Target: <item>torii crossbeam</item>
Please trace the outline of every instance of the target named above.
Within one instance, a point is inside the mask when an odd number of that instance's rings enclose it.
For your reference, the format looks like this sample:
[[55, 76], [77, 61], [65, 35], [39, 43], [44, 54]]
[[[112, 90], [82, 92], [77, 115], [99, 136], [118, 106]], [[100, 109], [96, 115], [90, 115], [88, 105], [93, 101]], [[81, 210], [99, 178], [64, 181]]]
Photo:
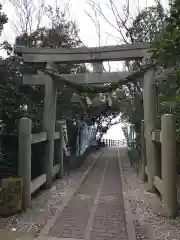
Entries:
[[[68, 74], [60, 74], [59, 83], [61, 80], [61, 78], [72, 83], [81, 84], [100, 84], [111, 83], [115, 83], [124, 79], [130, 76], [136, 72], [130, 71], [125, 71], [123, 72], [114, 72], [98, 73], [92, 72], [94, 73], [88, 73]], [[23, 84], [42, 85], [46, 82], [46, 78], [50, 78], [46, 75], [38, 74], [35, 75], [25, 74], [23, 76]]]
[[[104, 61], [117, 61], [140, 60], [149, 56], [150, 44], [147, 43], [143, 44], [128, 44], [116, 46], [110, 46], [91, 48], [84, 47], [80, 48], [27, 48], [19, 46], [15, 46], [15, 52], [21, 55], [25, 63], [46, 63], [46, 74], [51, 69], [56, 71], [56, 66], [52, 64], [69, 64], [92, 63], [94, 68], [94, 73], [63, 74], [53, 80], [53, 76], [47, 74], [31, 75], [24, 74], [23, 79], [24, 84], [30, 84], [34, 85], [36, 84], [45, 85], [44, 112], [44, 128], [47, 133], [49, 142], [47, 150], [48, 150], [48, 159], [47, 157], [45, 171], [47, 176], [46, 185], [49, 189], [52, 185], [52, 170], [54, 155], [54, 138], [53, 138], [55, 130], [56, 110], [56, 103], [57, 87], [58, 81], [62, 81], [61, 77], [70, 82], [82, 84], [93, 84], [114, 83], [127, 78], [130, 79], [139, 78], [145, 79], [143, 88], [144, 88], [143, 94], [144, 110], [144, 117], [146, 124], [145, 137], [146, 135], [148, 149], [152, 150], [147, 152], [147, 164], [150, 169], [153, 157], [152, 156], [154, 151], [151, 134], [154, 126], [154, 120], [156, 113], [156, 96], [153, 84], [155, 77], [155, 69], [151, 68], [146, 70], [145, 73], [138, 72], [134, 74], [130, 72], [104, 73], [102, 65]], [[148, 181], [149, 189], [153, 189], [153, 173], [148, 174]]]
[[133, 60], [137, 60], [143, 58], [150, 48], [150, 43], [145, 43], [143, 44], [128, 44], [113, 46], [109, 46], [89, 48], [85, 47], [77, 48], [29, 48], [18, 46], [15, 47], [15, 52], [22, 55], [24, 62], [47, 62], [72, 63], [88, 63], [108, 61], [114, 61]]

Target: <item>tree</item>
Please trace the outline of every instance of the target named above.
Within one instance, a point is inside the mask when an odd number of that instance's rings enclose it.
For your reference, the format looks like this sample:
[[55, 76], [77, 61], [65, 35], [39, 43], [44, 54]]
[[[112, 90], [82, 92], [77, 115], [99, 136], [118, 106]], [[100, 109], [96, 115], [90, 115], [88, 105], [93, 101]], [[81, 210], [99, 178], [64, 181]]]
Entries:
[[[2, 12], [2, 4], [0, 4], [0, 37], [4, 26], [8, 21], [8, 19], [5, 13]], [[0, 45], [3, 49], [3, 44], [0, 44]]]
[[175, 114], [177, 118], [177, 135], [180, 139], [180, 100], [179, 96], [180, 90], [180, 83], [179, 79], [180, 73], [180, 30], [180, 4], [178, 0], [173, 0], [170, 4], [170, 8], [169, 15], [166, 19], [166, 26], [157, 37], [153, 45], [154, 49], [153, 53], [153, 57], [162, 69], [170, 70], [170, 73], [168, 77], [168, 86], [165, 93], [161, 95], [162, 108], [162, 112], [165, 113], [170, 112]]
[[9, 3], [12, 7], [12, 12], [14, 11], [15, 14], [12, 22], [11, 23], [12, 26], [16, 33], [16, 35], [21, 35], [22, 33], [26, 33], [30, 34], [40, 27], [41, 25], [44, 14], [45, 8], [45, 1], [43, 0], [36, 0], [38, 1], [30, 0], [25, 0], [27, 1], [21, 0], [8, 0]]
[[0, 36], [1, 34], [5, 23], [6, 24], [8, 22], [8, 18], [7, 17], [2, 11], [2, 4], [0, 4]]
[[[154, 42], [156, 38], [156, 36], [165, 28], [164, 23], [167, 16], [166, 12], [162, 5], [158, 2], [157, 1], [157, 5], [149, 7], [142, 9], [133, 21], [131, 26], [127, 31], [126, 35], [132, 43]], [[143, 98], [141, 84], [137, 82], [136, 84], [129, 84], [126, 86], [128, 95], [130, 97], [130, 101], [132, 105], [133, 106], [129, 109], [128, 107], [128, 112], [123, 114], [124, 118], [126, 115], [127, 117], [131, 123], [135, 124], [135, 126], [136, 132], [140, 132], [140, 121], [144, 118], [143, 109]], [[133, 71], [139, 70], [142, 65], [142, 61], [129, 61], [131, 62], [126, 62], [125, 65], [128, 69], [129, 70], [135, 70]], [[161, 84], [159, 84], [159, 89], [161, 89]]]
[[[97, 30], [101, 29], [100, 23], [105, 22], [113, 29], [116, 35], [113, 37], [118, 44], [127, 43], [138, 43], [149, 42], [153, 43], [157, 37], [166, 27], [167, 23], [166, 19], [168, 15], [167, 11], [163, 7], [159, 0], [155, 5], [150, 7], [145, 7], [142, 11], [139, 7], [136, 17], [132, 16], [130, 9], [129, 1], [127, 0], [124, 8], [119, 8], [116, 1], [108, 0], [106, 5], [109, 11], [111, 18], [106, 14], [99, 0], [89, 0], [87, 1], [93, 10], [95, 18], [93, 20], [96, 24]], [[144, 118], [143, 107], [142, 85], [138, 82], [134, 83], [127, 84], [122, 88], [126, 96], [126, 100], [121, 100], [120, 104], [121, 120], [134, 124], [136, 133], [140, 133], [140, 121]], [[173, 89], [171, 84], [168, 83], [167, 79], [161, 78], [162, 79], [156, 82], [157, 93], [157, 97], [159, 104], [159, 114], [162, 114], [164, 110], [163, 104], [165, 99], [172, 99], [173, 92], [174, 90], [170, 92], [169, 89]], [[142, 65], [142, 61], [126, 61], [124, 64], [124, 68], [132, 71], [136, 71], [140, 69]], [[170, 109], [165, 104], [165, 106], [166, 112]], [[159, 72], [163, 71], [160, 67]]]
[[[78, 36], [78, 31], [76, 25], [72, 21], [68, 21], [63, 13], [58, 9], [53, 10], [51, 6], [47, 7], [45, 12], [51, 19], [51, 23], [50, 27], [41, 27], [30, 33], [25, 32], [16, 38], [16, 44], [17, 44], [29, 47], [67, 47], [69, 48], [82, 45], [82, 44]], [[5, 86], [11, 88], [3, 93], [7, 101], [4, 101], [4, 109], [6, 109], [4, 117], [8, 122], [16, 123], [16, 121], [12, 121], [12, 112], [15, 112], [16, 119], [23, 115], [19, 105], [26, 105], [27, 107], [26, 115], [30, 116], [34, 121], [32, 122], [42, 121], [42, 114], [37, 115], [36, 113], [42, 113], [43, 103], [43, 97], [44, 95], [42, 87], [32, 86], [19, 86], [18, 82], [20, 70], [20, 58], [15, 55], [14, 57], [10, 57], [9, 60], [13, 58], [17, 63], [10, 68], [9, 75], [9, 84]], [[109, 110], [106, 110], [106, 103], [99, 107], [85, 107], [87, 108], [85, 112], [80, 104], [71, 102], [72, 95], [75, 90], [63, 83], [61, 83], [59, 89], [57, 103], [57, 118], [67, 120], [72, 122], [82, 118], [86, 113], [86, 120], [91, 124], [95, 124], [96, 120], [95, 117], [104, 114], [108, 117], [108, 114], [112, 115]], [[86, 72], [86, 69], [84, 65], [63, 65], [56, 66], [59, 73]], [[16, 125], [12, 124], [11, 127], [7, 127], [11, 133], [13, 129], [17, 129]], [[36, 65], [35, 70], [45, 68], [45, 65]], [[78, 92], [82, 102], [84, 102], [84, 93]], [[15, 101], [14, 96], [15, 95], [19, 96], [19, 101]], [[9, 102], [11, 108], [6, 108]], [[34, 69], [33, 64], [30, 68]]]
[[132, 43], [135, 42], [142, 43], [146, 42], [150, 42], [150, 43], [154, 41], [158, 33], [160, 33], [163, 28], [164, 30], [165, 24], [165, 19], [167, 16], [163, 7], [160, 3], [157, 3], [157, 5], [151, 7], [147, 7], [140, 12], [134, 20], [133, 19], [132, 25], [127, 31], [127, 36]]
[[[2, 94], [1, 102], [3, 110], [3, 117], [8, 125], [7, 129], [10, 133], [14, 130], [17, 130], [17, 126], [16, 123], [20, 116], [24, 114], [29, 115], [34, 121], [32, 122], [42, 121], [42, 111], [43, 106], [44, 92], [42, 87], [38, 86], [21, 86], [21, 70], [22, 66], [20, 57], [13, 53], [13, 48], [10, 47], [8, 50], [11, 51], [9, 56], [6, 60], [7, 63], [6, 68], [6, 72], [4, 75], [4, 82], [1, 82], [1, 96]], [[50, 27], [43, 27], [39, 28], [34, 31], [30, 32], [24, 32], [16, 38], [16, 43], [19, 44], [30, 47], [54, 47], [63, 46], [70, 47], [77, 46], [81, 44], [81, 42], [78, 36], [78, 31], [76, 25], [71, 21], [66, 20], [66, 16], [58, 9], [52, 9], [49, 5], [46, 9], [45, 14], [50, 17], [51, 24]], [[66, 103], [66, 111], [68, 102], [71, 107], [70, 101], [71, 97], [67, 98], [69, 91], [72, 95], [72, 90], [68, 88], [62, 84], [60, 87], [60, 91], [58, 97], [62, 102]], [[61, 73], [69, 73], [75, 70], [79, 72], [80, 66], [71, 65], [61, 65], [57, 67]], [[58, 116], [62, 118], [65, 111], [60, 111], [60, 106], [56, 109], [59, 111]], [[23, 106], [27, 107], [27, 111], [22, 111]], [[41, 114], [37, 115], [37, 113], [41, 113]]]
[[165, 67], [165, 68], [174, 66], [178, 68], [179, 66], [179, 49], [180, 29], [179, 31], [180, 20], [179, 16], [180, 12], [180, 6], [179, 1], [174, 0], [170, 6], [170, 10], [169, 17], [166, 18], [166, 25], [167, 25], [164, 29], [158, 36], [154, 44], [155, 49], [154, 50], [154, 54], [153, 56], [161, 66]]

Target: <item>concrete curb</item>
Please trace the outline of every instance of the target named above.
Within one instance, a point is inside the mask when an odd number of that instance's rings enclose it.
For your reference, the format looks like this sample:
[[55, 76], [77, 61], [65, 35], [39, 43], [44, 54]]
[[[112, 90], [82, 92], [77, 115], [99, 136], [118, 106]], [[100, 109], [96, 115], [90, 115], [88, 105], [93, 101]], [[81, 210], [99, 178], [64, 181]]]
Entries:
[[[48, 220], [46, 224], [39, 234], [39, 235], [36, 239], [36, 240], [40, 240], [44, 237], [48, 235], [49, 231], [55, 223], [57, 219], [63, 210], [68, 204], [73, 195], [77, 192], [81, 185], [84, 181], [93, 168], [98, 158], [101, 156], [102, 152], [103, 151], [99, 151], [101, 152], [94, 157], [95, 158], [93, 162], [88, 168], [83, 175], [81, 179], [78, 183], [77, 185], [70, 195], [64, 201], [58, 209], [55, 214], [52, 218]], [[49, 238], [51, 239], [50, 236]]]
[[126, 218], [126, 224], [127, 228], [128, 240], [134, 240], [138, 239], [136, 237], [135, 226], [133, 220], [133, 216], [132, 211], [129, 200], [128, 199], [125, 194], [125, 185], [124, 187], [125, 183], [125, 178], [123, 170], [123, 166], [122, 162], [120, 158], [119, 149], [117, 148], [119, 164], [120, 176], [121, 180], [122, 188], [124, 203], [125, 212]]

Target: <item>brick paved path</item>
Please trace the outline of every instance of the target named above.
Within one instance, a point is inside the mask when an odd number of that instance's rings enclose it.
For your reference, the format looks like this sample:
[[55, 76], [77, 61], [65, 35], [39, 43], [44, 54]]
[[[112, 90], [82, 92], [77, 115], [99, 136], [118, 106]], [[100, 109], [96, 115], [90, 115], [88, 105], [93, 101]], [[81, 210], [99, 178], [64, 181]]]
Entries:
[[49, 230], [49, 237], [57, 237], [57, 239], [66, 238], [72, 239], [99, 240], [128, 240], [126, 225], [124, 205], [123, 201], [122, 190], [120, 179], [120, 175], [117, 152], [116, 148], [109, 148], [104, 150], [104, 152], [98, 160], [90, 173], [74, 196], [71, 199], [68, 204], [64, 209], [52, 228]]

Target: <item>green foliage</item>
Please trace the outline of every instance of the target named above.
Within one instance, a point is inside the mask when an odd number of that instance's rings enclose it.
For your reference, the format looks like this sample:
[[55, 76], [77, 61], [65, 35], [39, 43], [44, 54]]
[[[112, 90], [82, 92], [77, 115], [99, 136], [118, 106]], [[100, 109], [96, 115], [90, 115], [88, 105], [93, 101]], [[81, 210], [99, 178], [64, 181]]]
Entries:
[[[180, 77], [180, 13], [180, 2], [177, 0], [173, 0], [170, 9], [169, 13], [167, 13], [160, 4], [159, 5], [143, 9], [133, 22], [132, 26], [128, 31], [127, 35], [132, 42], [152, 42], [153, 50], [153, 58], [157, 65], [157, 79], [156, 84], [158, 103], [159, 116], [166, 113], [172, 113], [176, 115], [177, 123], [177, 134], [180, 139]], [[140, 129], [140, 121], [143, 117], [142, 94], [140, 85], [138, 86], [128, 85], [125, 90], [129, 99], [129, 103], [124, 104], [122, 116], [131, 123], [135, 124], [137, 130]], [[142, 62], [126, 62], [126, 67], [131, 70], [136, 70], [140, 68]], [[165, 76], [159, 78], [159, 73]], [[130, 108], [126, 108], [128, 104]]]
[[[152, 42], [153, 48], [153, 60], [155, 60], [157, 64], [157, 79], [158, 77], [158, 72], [162, 73], [167, 72], [166, 76], [156, 81], [156, 86], [157, 92], [159, 116], [166, 113], [172, 113], [176, 115], [177, 122], [177, 134], [180, 139], [180, 83], [179, 79], [180, 73], [180, 29], [180, 2], [174, 0], [171, 6], [170, 13], [167, 13], [160, 4], [159, 5], [143, 9], [133, 22], [133, 24], [127, 33], [127, 35], [132, 43]], [[140, 85], [128, 84], [124, 90], [126, 93], [128, 101], [121, 101], [121, 108], [122, 116], [126, 122], [127, 121], [135, 125], [135, 129], [136, 133], [140, 132], [140, 120], [143, 119], [143, 110], [142, 91]], [[136, 70], [140, 68], [141, 62], [134, 61], [132, 62], [126, 62], [126, 67], [130, 70]], [[137, 149], [133, 150], [130, 149], [130, 158], [134, 159], [135, 153]], [[136, 143], [138, 147], [139, 144], [139, 140], [137, 136]]]
[[179, 79], [180, 73], [180, 2], [177, 0], [173, 0], [170, 5], [170, 9], [169, 16], [166, 18], [165, 27], [157, 37], [153, 44], [153, 57], [156, 61], [159, 66], [165, 69], [171, 69], [172, 73], [167, 80], [168, 82], [168, 87], [166, 88], [166, 92], [162, 92], [160, 96], [161, 108], [161, 112], [165, 113], [170, 112], [176, 114], [177, 124], [177, 135], [180, 139], [180, 97], [179, 99], [180, 91], [180, 77]]
[[[164, 22], [167, 16], [167, 15], [162, 5], [159, 2], [157, 5], [149, 7], [144, 8], [137, 16], [132, 23], [132, 26], [128, 29], [126, 34], [128, 38], [132, 43], [136, 43], [153, 42], [158, 34], [161, 32], [164, 27]], [[143, 101], [142, 88], [141, 84], [137, 82], [138, 83], [129, 83], [124, 87], [124, 91], [126, 95], [126, 100], [122, 101], [120, 107], [122, 115], [121, 114], [123, 120], [135, 125], [135, 129], [136, 133], [140, 133], [140, 121], [144, 118], [143, 107]], [[131, 71], [136, 71], [140, 69], [142, 65], [142, 61], [128, 61], [124, 64], [126, 68]]]
[[[83, 118], [90, 124], [97, 125], [100, 132], [105, 133], [111, 125], [110, 121], [118, 115], [120, 110], [122, 119], [135, 125], [136, 132], [140, 132], [140, 120], [143, 119], [142, 92], [141, 84], [128, 83], [126, 82], [123, 88], [123, 93], [126, 99], [121, 101], [117, 98], [113, 98], [113, 103], [111, 108], [107, 103], [103, 103], [99, 106], [87, 106], [83, 92], [85, 88], [76, 90], [85, 106], [86, 110], [78, 103], [72, 103], [71, 98], [74, 91], [73, 86], [65, 84], [63, 81], [59, 88], [57, 110], [57, 118], [73, 121]], [[178, 78], [179, 70], [179, 58], [177, 53], [179, 50], [179, 17], [179, 5], [178, 1], [173, 1], [169, 17], [163, 8], [161, 4], [143, 9], [134, 20], [131, 27], [127, 31], [127, 36], [132, 43], [153, 42], [156, 38], [154, 45], [154, 57], [162, 68], [175, 66], [177, 74], [174, 78]], [[44, 93], [42, 88], [31, 86], [21, 87], [19, 82], [20, 62], [19, 57], [15, 55], [14, 58], [17, 64], [8, 70], [7, 84], [2, 83], [2, 88], [1, 93], [3, 97], [1, 103], [6, 120], [10, 122], [17, 123], [13, 121], [12, 112], [16, 115], [17, 119], [23, 114], [27, 114], [33, 118], [35, 122], [42, 122], [42, 117], [43, 99]], [[46, 14], [52, 24], [48, 27], [39, 28], [30, 34], [26, 33], [22, 33], [16, 40], [16, 44], [31, 47], [76, 47], [82, 45], [76, 25], [71, 21], [67, 20], [65, 15], [58, 9], [54, 10], [50, 7], [46, 7]], [[178, 112], [179, 106], [179, 99], [176, 94], [180, 92], [178, 84], [173, 81], [173, 84], [162, 81], [157, 83], [159, 98], [159, 113], [170, 112]], [[84, 65], [58, 65], [58, 72], [63, 73], [86, 72], [87, 70]], [[96, 88], [96, 91], [87, 89], [87, 94], [92, 100], [99, 91], [114, 91], [114, 86], [106, 88]], [[130, 70], [136, 70], [140, 68], [141, 62], [137, 61], [135, 62], [126, 62], [126, 66]], [[46, 67], [43, 65], [36, 66], [31, 65], [31, 68], [41, 69]], [[22, 105], [28, 105], [28, 111], [22, 111]], [[178, 103], [176, 107], [172, 107], [171, 103], [176, 101]], [[107, 123], [104, 128], [105, 121]], [[37, 111], [39, 114], [37, 117]]]
[[[42, 127], [43, 115], [43, 109], [44, 91], [43, 87], [35, 86], [25, 86], [21, 85], [21, 76], [22, 70], [26, 72], [27, 66], [21, 64], [21, 57], [20, 57], [13, 53], [13, 49], [7, 42], [5, 45], [9, 55], [7, 62], [8, 62], [4, 76], [4, 80], [1, 84], [1, 102], [2, 116], [7, 126], [8, 133], [17, 132], [17, 127], [18, 119], [23, 116], [29, 116], [33, 121], [33, 131], [40, 131]], [[74, 89], [73, 86], [65, 84], [65, 82], [61, 81], [58, 91], [57, 100], [57, 119], [62, 119], [67, 120], [72, 123], [80, 119], [85, 119], [88, 124], [93, 125], [97, 125], [98, 131], [104, 132], [107, 131], [110, 125], [108, 120], [115, 117], [119, 114], [119, 106], [114, 102], [113, 107], [109, 108], [106, 102], [101, 104], [98, 106], [87, 106], [84, 93]], [[46, 7], [46, 14], [49, 18], [51, 23], [50, 27], [37, 28], [35, 31], [29, 34], [25, 32], [16, 38], [15, 44], [22, 45], [28, 47], [50, 47], [54, 48], [59, 47], [68, 47], [68, 48], [81, 46], [82, 43], [78, 35], [78, 31], [76, 25], [71, 21], [66, 20], [66, 16], [57, 9], [55, 11], [50, 7]], [[65, 64], [57, 66], [57, 71], [61, 73], [66, 73], [87, 72], [85, 65]], [[85, 110], [80, 103], [72, 103], [71, 101], [72, 95], [76, 90], [81, 98], [81, 101], [85, 107]], [[27, 70], [36, 71], [39, 69], [45, 69], [45, 64], [35, 64], [37, 65], [30, 64]], [[96, 95], [96, 93], [89, 93], [88, 95], [93, 99]], [[106, 125], [102, 127], [107, 121]], [[26, 111], [24, 108], [26, 106]]]
[[140, 43], [149, 42], [153, 42], [156, 37], [157, 33], [159, 33], [164, 27], [164, 23], [166, 16], [166, 14], [163, 7], [159, 2], [156, 6], [148, 7], [147, 7], [140, 12], [137, 16], [133, 22], [132, 27], [130, 27], [127, 33], [127, 36], [130, 38], [131, 42], [136, 42]]
[[46, 14], [47, 15], [51, 22], [51, 26], [49, 27], [44, 27], [36, 29], [35, 31], [29, 34], [25, 32], [21, 36], [17, 37], [16, 42], [16, 44], [28, 47], [49, 47], [53, 48], [62, 47], [76, 47], [82, 44], [82, 43], [78, 35], [78, 31], [77, 27], [75, 23], [69, 20], [67, 20], [65, 14], [60, 11], [61, 10], [57, 8], [55, 11], [49, 5], [46, 9], [45, 15]]
[[[17, 131], [17, 120], [23, 115], [30, 116], [33, 120], [35, 131], [39, 131], [43, 120], [43, 109], [44, 91], [43, 87], [35, 86], [25, 86], [21, 85], [21, 70], [22, 66], [20, 57], [12, 53], [13, 49], [7, 43], [6, 45], [9, 55], [15, 55], [7, 59], [8, 63], [6, 69], [7, 71], [4, 77], [4, 82], [1, 83], [1, 104], [3, 111], [3, 118], [7, 125], [8, 132]], [[50, 7], [46, 7], [46, 14], [50, 19], [51, 24], [50, 27], [37, 28], [35, 31], [29, 34], [26, 32], [16, 38], [16, 43], [28, 47], [75, 47], [79, 46], [81, 42], [78, 35], [78, 31], [76, 25], [71, 21], [66, 20], [66, 16], [57, 9], [55, 11]], [[59, 119], [67, 119], [76, 112], [79, 107], [75, 106], [71, 104], [71, 97], [73, 90], [62, 84], [59, 89], [58, 100], [57, 115]], [[73, 71], [81, 71], [82, 66], [72, 65], [60, 65], [58, 70], [62, 73], [69, 73]], [[22, 106], [27, 106], [27, 110], [23, 110]], [[31, 66], [32, 70], [34, 67], [32, 64]], [[41, 65], [40, 67], [46, 67]], [[38, 70], [39, 66], [36, 67]]]
[[[180, 81], [179, 80], [180, 72], [180, 4], [178, 0], [173, 0], [168, 14], [163, 8], [159, 3], [155, 6], [143, 9], [133, 22], [133, 25], [128, 29], [127, 35], [131, 42], [152, 42], [153, 50], [153, 60], [155, 60], [157, 65], [157, 79], [159, 71], [163, 75], [167, 72], [166, 76], [159, 78], [156, 82], [156, 86], [157, 92], [159, 116], [165, 113], [172, 113], [176, 115], [177, 119], [177, 132], [179, 137], [180, 127]], [[143, 117], [142, 95], [141, 86], [137, 84], [137, 86], [131, 85], [126, 85], [125, 91], [129, 100], [130, 101], [122, 102], [122, 117], [126, 120], [135, 125], [138, 132], [140, 129], [140, 121]], [[131, 70], [136, 70], [140, 68], [142, 62], [126, 62], [126, 67]]]
[[179, 28], [180, 24], [180, 6], [179, 1], [175, 0], [171, 3], [169, 16], [166, 19], [165, 23], [165, 27], [157, 37], [153, 45], [154, 46], [153, 57], [157, 60], [159, 64], [164, 66], [165, 67], [175, 67], [179, 68], [179, 48], [180, 42], [179, 44], [180, 36], [180, 32]]

